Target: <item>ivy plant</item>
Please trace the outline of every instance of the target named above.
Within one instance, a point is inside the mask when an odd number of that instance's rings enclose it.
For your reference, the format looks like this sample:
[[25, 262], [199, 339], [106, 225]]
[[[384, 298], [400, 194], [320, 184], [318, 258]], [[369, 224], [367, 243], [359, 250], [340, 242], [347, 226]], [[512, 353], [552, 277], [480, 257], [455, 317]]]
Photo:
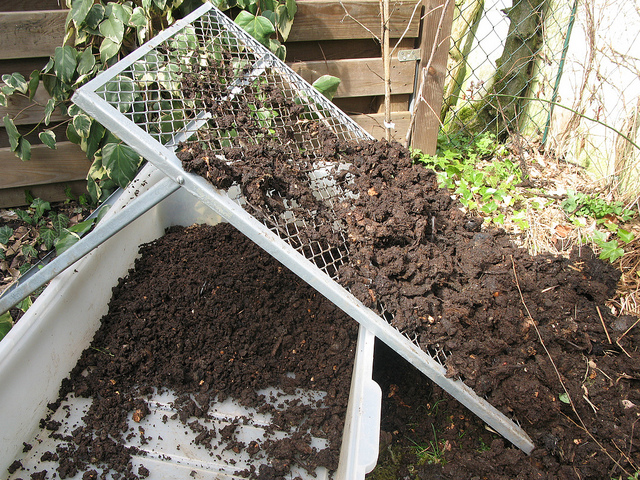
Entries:
[[[105, 199], [117, 186], [126, 186], [138, 171], [142, 158], [110, 132], [69, 101], [75, 90], [182, 16], [201, 5], [204, 0], [112, 0], [66, 0], [69, 11], [65, 26], [64, 44], [56, 48], [54, 54], [44, 68], [33, 71], [28, 79], [19, 73], [3, 75], [0, 90], [0, 105], [7, 106], [7, 98], [13, 94], [25, 97], [35, 104], [34, 95], [41, 84], [50, 96], [45, 105], [41, 105], [43, 116], [32, 131], [39, 131], [40, 142], [55, 150], [57, 140], [54, 127], [66, 126], [66, 136], [68, 140], [79, 145], [92, 163], [88, 173], [88, 191], [95, 202]], [[210, 0], [220, 9], [227, 12], [243, 28], [283, 60], [286, 53], [283, 43], [288, 37], [297, 9], [295, 0]], [[16, 117], [4, 116], [3, 123], [9, 138], [11, 150], [23, 161], [31, 159], [31, 146], [26, 134], [21, 134], [15, 124]], [[57, 111], [69, 119], [53, 126], [52, 115]]]

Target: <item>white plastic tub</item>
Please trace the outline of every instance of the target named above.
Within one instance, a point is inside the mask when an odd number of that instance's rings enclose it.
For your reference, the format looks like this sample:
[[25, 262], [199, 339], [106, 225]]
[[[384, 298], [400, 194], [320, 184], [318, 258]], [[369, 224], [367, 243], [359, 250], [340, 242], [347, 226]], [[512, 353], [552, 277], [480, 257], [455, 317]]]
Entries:
[[[140, 245], [161, 237], [168, 226], [200, 223], [217, 224], [223, 219], [184, 190], [180, 189], [53, 280], [25, 315], [0, 343], [0, 478], [24, 478], [37, 471], [49, 470], [49, 479], [53, 477], [55, 465], [40, 461], [43, 452], [55, 450], [55, 444], [47, 437], [50, 432], [40, 429], [39, 422], [47, 413], [47, 405], [57, 399], [61, 382], [75, 365], [83, 350], [88, 347], [102, 317], [106, 313], [112, 287], [132, 266]], [[231, 451], [226, 451], [220, 460], [204, 449], [191, 448], [185, 438], [193, 433], [178, 421], [164, 423], [160, 421], [170, 408], [171, 397], [165, 395], [148, 402], [153, 412], [135, 427], [145, 427], [145, 435], [154, 439], [145, 445], [140, 445], [136, 435], [130, 442], [148, 452], [146, 457], [134, 460], [150, 470], [150, 479], [182, 479], [187, 478], [220, 479], [240, 478], [232, 474], [250, 465], [252, 460], [242, 452], [233, 458], [235, 465], [229, 465]], [[361, 327], [360, 331], [338, 470], [332, 478], [344, 480], [361, 480], [376, 464], [378, 449], [381, 391], [372, 378], [374, 335]], [[138, 195], [162, 179], [163, 175], [151, 166], [147, 166], [110, 209], [105, 219], [115, 215]], [[214, 406], [211, 413], [221, 425], [247, 412], [231, 401]], [[73, 427], [80, 419], [82, 412], [88, 405], [86, 399], [72, 400], [69, 418], [54, 418]], [[251, 424], [242, 426], [237, 440], [260, 438], [261, 418], [257, 414]], [[9, 476], [7, 469], [17, 458], [25, 468]], [[319, 469], [317, 478], [329, 478], [327, 471]], [[32, 444], [32, 449], [23, 454], [24, 443]], [[303, 471], [296, 471], [302, 478], [312, 478]]]

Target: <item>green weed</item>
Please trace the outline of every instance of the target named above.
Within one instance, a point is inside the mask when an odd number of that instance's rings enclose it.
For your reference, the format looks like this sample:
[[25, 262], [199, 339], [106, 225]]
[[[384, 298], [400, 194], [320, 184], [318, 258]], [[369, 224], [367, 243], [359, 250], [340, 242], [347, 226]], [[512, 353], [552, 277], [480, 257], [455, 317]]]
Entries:
[[439, 137], [436, 155], [426, 155], [418, 151], [413, 151], [414, 160], [435, 171], [440, 185], [452, 191], [463, 205], [471, 211], [476, 211], [497, 224], [504, 224], [504, 210], [508, 207], [512, 207], [523, 198], [515, 188], [522, 180], [522, 173], [519, 165], [508, 158], [506, 148], [498, 143], [494, 134], [484, 133], [471, 141], [461, 137]]
[[584, 226], [586, 217], [595, 219], [597, 224], [605, 228], [608, 232], [597, 230], [590, 236], [585, 238], [585, 241], [590, 241], [600, 248], [599, 258], [614, 262], [625, 255], [624, 246], [635, 239], [634, 234], [620, 227], [618, 223], [624, 223], [629, 221], [635, 216], [636, 212], [625, 207], [621, 201], [610, 202], [595, 196], [569, 190], [567, 199], [562, 202], [562, 207], [566, 215], [578, 226]]
[[433, 464], [445, 465], [446, 463], [444, 446], [439, 440], [438, 442], [437, 433], [435, 428], [432, 424], [433, 436], [433, 440], [423, 443], [417, 443], [413, 440], [409, 439], [413, 444], [412, 450], [417, 459], [416, 465]]

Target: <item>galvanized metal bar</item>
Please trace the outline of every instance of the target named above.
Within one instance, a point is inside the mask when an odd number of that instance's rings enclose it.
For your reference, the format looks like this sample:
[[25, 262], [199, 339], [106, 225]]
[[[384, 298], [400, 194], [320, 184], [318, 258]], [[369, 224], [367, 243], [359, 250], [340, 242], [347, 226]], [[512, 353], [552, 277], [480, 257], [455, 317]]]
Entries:
[[180, 188], [179, 184], [169, 179], [165, 178], [149, 190], [142, 194], [116, 215], [109, 219], [102, 222], [90, 233], [23, 282], [19, 283], [12, 291], [0, 297], [0, 313], [4, 313], [17, 304], [31, 293], [48, 282], [128, 225]]

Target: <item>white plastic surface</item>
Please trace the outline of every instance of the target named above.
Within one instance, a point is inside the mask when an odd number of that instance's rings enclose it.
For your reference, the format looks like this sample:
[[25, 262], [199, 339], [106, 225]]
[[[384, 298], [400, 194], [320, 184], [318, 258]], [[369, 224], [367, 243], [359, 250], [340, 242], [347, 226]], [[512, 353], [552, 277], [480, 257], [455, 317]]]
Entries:
[[[56, 400], [61, 381], [66, 377], [90, 342], [111, 297], [111, 289], [133, 264], [140, 244], [149, 242], [162, 235], [168, 226], [198, 223], [217, 224], [221, 218], [182, 188], [53, 280], [26, 314], [0, 343], [0, 474], [0, 478], [24, 478], [37, 471], [48, 469], [50, 479], [54, 470], [40, 459], [43, 452], [55, 450], [48, 431], [39, 429], [39, 420], [47, 414], [47, 404]], [[170, 397], [165, 394], [151, 399], [152, 413], [134, 426], [144, 428], [144, 436], [150, 439], [142, 446], [138, 434], [129, 441], [149, 454], [139, 462], [151, 471], [150, 479], [236, 479], [232, 473], [249, 466], [253, 460], [244, 453], [210, 451], [190, 444], [195, 434], [178, 420], [170, 421]], [[359, 480], [375, 466], [378, 450], [381, 393], [378, 385], [371, 379], [375, 336], [361, 326], [339, 466], [333, 478], [343, 480]], [[138, 194], [165, 177], [150, 165], [143, 169], [134, 182], [107, 213], [113, 216]], [[231, 402], [216, 405], [211, 412], [220, 425], [251, 413]], [[252, 420], [238, 427], [238, 440], [248, 442], [262, 438], [261, 426], [269, 420], [253, 414]], [[72, 430], [87, 406], [86, 399], [74, 399], [69, 407], [70, 418], [56, 418]], [[7, 469], [15, 459], [20, 459], [26, 469], [8, 477]], [[328, 478], [327, 472], [319, 469], [316, 473], [319, 480]], [[34, 447], [28, 453], [22, 453], [24, 441]], [[294, 472], [304, 478], [312, 478], [305, 471]], [[169, 420], [162, 422], [165, 414]]]

